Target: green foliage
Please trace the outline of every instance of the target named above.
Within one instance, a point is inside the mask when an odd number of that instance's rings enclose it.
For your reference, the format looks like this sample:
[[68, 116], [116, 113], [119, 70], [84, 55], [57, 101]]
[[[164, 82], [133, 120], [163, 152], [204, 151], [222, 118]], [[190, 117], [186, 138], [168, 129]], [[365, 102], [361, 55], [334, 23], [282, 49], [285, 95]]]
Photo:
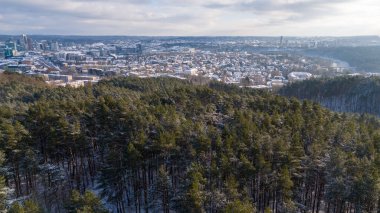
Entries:
[[300, 99], [306, 99], [314, 101], [332, 110], [340, 112], [367, 113], [380, 116], [380, 108], [378, 107], [380, 98], [380, 77], [371, 77], [367, 78], [363, 77], [337, 77], [335, 78], [317, 78], [291, 84], [281, 89], [279, 92], [282, 95], [290, 97], [296, 97]]
[[26, 200], [24, 203], [24, 210], [25, 208], [26, 212], [31, 213], [41, 213], [43, 212], [39, 205], [36, 203], [30, 200]]
[[22, 204], [18, 202], [13, 203], [8, 211], [10, 213], [42, 213], [44, 212], [39, 205], [35, 202], [31, 200], [27, 200]]
[[[149, 79], [127, 78], [116, 78], [102, 81], [96, 85], [79, 88], [48, 88], [34, 90], [33, 98], [24, 101], [17, 95], [11, 100], [23, 107], [15, 109], [7, 102], [1, 102], [0, 113], [0, 149], [5, 155], [1, 171], [4, 181], [0, 183], [14, 189], [14, 197], [28, 196], [32, 199], [40, 201], [46, 211], [54, 212], [63, 208], [63, 200], [67, 200], [66, 207], [69, 212], [106, 212], [100, 199], [87, 190], [96, 186], [100, 195], [115, 212], [240, 212], [307, 212], [330, 211], [341, 212], [345, 210], [373, 212], [378, 210], [379, 195], [380, 137], [380, 122], [375, 117], [333, 113], [315, 103], [285, 98], [266, 92], [240, 88], [213, 82], [203, 86], [193, 85], [186, 81], [165, 78]], [[22, 211], [28, 203], [11, 207]], [[25, 80], [21, 80], [15, 90], [22, 88]], [[75, 189], [67, 198], [71, 189]]]
[[89, 191], [86, 191], [82, 196], [78, 191], [74, 190], [71, 193], [70, 199], [66, 207], [66, 208], [68, 212], [79, 213], [88, 213], [95, 212], [100, 213], [104, 212], [104, 213], [108, 212], [103, 205], [100, 199], [93, 193]]
[[5, 180], [3, 176], [0, 176], [0, 211], [1, 211], [5, 210], [6, 206], [5, 207], [6, 202], [5, 201], [7, 196], [5, 188]]
[[23, 206], [17, 202], [15, 202], [15, 204], [14, 202], [8, 211], [10, 213], [25, 213], [25, 210]]
[[227, 213], [255, 213], [256, 211], [254, 207], [251, 202], [247, 201], [245, 201], [235, 200], [227, 205], [225, 211]]
[[359, 46], [357, 47], [338, 47], [322, 48], [310, 50], [306, 51], [309, 53], [320, 55], [324, 57], [329, 57], [340, 60], [344, 61], [350, 64], [350, 66], [355, 67], [357, 71], [374, 72], [378, 72], [380, 65], [380, 46]]
[[36, 100], [35, 94], [49, 87], [44, 83], [43, 79], [37, 78], [25, 78], [22, 74], [9, 73], [5, 72], [0, 74], [0, 103], [12, 103], [12, 106], [14, 103], [31, 102]]
[[[7, 192], [5, 183], [5, 179], [3, 175], [0, 175], [0, 211], [4, 211], [6, 208], [6, 204]], [[1, 169], [5, 160], [5, 155], [1, 150], [0, 153], [0, 167]]]
[[188, 190], [187, 197], [188, 195], [188, 208], [190, 208], [192, 212], [202, 212], [203, 210], [203, 206], [205, 197], [204, 186], [205, 180], [200, 170], [201, 170], [201, 166], [199, 165], [192, 165], [192, 169], [189, 173], [190, 179], [190, 186]]

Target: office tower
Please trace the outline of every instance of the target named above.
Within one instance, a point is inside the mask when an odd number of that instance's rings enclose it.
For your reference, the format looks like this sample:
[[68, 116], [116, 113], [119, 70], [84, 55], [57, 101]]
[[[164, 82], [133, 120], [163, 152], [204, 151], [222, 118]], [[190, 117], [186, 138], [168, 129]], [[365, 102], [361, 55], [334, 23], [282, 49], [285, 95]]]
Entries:
[[12, 49], [7, 47], [7, 48], [4, 49], [4, 57], [6, 58], [13, 57], [13, 53], [14, 53]]
[[142, 54], [142, 45], [141, 44], [137, 44], [136, 46], [136, 50], [137, 54]]
[[27, 34], [22, 34], [21, 38], [20, 43], [23, 49], [27, 51], [30, 51], [34, 49], [33, 46], [33, 40], [26, 35]]
[[6, 41], [5, 44], [4, 54], [5, 58], [12, 57], [16, 55], [17, 55], [17, 43], [10, 39]]
[[22, 37], [22, 41], [24, 44], [28, 44], [27, 43], [28, 38], [26, 34], [23, 34]]
[[52, 42], [51, 45], [51, 51], [59, 51], [59, 47], [58, 42]]
[[21, 42], [20, 42], [23, 49], [26, 50], [27, 50], [28, 38], [26, 34], [22, 34], [21, 38]]
[[34, 49], [33, 46], [33, 42], [31, 38], [28, 38], [27, 41], [27, 46], [26, 50], [30, 51]]

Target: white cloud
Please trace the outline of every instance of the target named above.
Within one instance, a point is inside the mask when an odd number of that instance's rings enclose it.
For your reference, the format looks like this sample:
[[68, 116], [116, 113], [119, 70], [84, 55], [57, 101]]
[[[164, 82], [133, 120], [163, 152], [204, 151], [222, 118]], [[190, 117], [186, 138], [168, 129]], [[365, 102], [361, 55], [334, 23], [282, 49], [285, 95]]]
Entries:
[[110, 0], [106, 1], [98, 0], [0, 0], [0, 34], [18, 34], [22, 33], [39, 34], [126, 35], [277, 35], [344, 35], [367, 34], [380, 34], [380, 28], [377, 24], [380, 20], [380, 2], [376, 0]]

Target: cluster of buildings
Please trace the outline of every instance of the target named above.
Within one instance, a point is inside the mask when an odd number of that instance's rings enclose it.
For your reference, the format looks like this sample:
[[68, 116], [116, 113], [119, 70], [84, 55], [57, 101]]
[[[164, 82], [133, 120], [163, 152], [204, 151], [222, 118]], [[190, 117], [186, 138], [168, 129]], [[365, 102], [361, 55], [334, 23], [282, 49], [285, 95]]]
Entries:
[[35, 75], [43, 77], [49, 84], [58, 85], [82, 86], [88, 83], [95, 83], [102, 78], [113, 76], [128, 76], [149, 77], [165, 76], [179, 78], [194, 78], [221, 81], [226, 83], [255, 88], [267, 88], [280, 87], [290, 82], [303, 80], [324, 75], [329, 75], [344, 72], [344, 68], [338, 67], [332, 62], [325, 59], [309, 57], [289, 51], [280, 51], [281, 47], [295, 45], [303, 46], [310, 45], [310, 41], [267, 38], [258, 39], [254, 38], [165, 38], [156, 37], [150, 38], [145, 37], [137, 38], [112, 38], [82, 39], [55, 37], [32, 39], [26, 35], [22, 35], [2, 41], [0, 41], [0, 71], [7, 71], [23, 73], [27, 75]]

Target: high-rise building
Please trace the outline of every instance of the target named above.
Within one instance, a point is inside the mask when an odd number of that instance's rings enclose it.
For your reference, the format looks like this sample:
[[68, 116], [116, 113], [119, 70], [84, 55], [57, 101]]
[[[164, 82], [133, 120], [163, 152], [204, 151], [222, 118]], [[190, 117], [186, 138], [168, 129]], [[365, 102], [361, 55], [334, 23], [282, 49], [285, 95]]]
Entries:
[[27, 46], [26, 50], [30, 51], [34, 49], [33, 46], [33, 42], [31, 38], [28, 38], [27, 41]]
[[51, 45], [51, 51], [59, 51], [59, 46], [58, 42], [52, 42]]
[[137, 54], [140, 54], [141, 55], [143, 50], [142, 49], [142, 45], [141, 44], [137, 44], [136, 46], [136, 50]]
[[20, 43], [21, 43], [22, 48], [25, 50], [27, 50], [28, 38], [26, 34], [22, 34]]
[[5, 51], [6, 47], [5, 44], [0, 44], [0, 57], [1, 59], [5, 57]]
[[40, 49], [44, 51], [45, 51], [49, 50], [49, 46], [47, 41], [46, 40], [42, 40], [40, 44], [38, 45], [40, 45]]
[[12, 49], [7, 47], [7, 48], [4, 49], [4, 57], [7, 58], [15, 56], [14, 55], [14, 51], [16, 50], [12, 50]]
[[28, 38], [26, 34], [23, 34], [22, 37], [22, 41], [24, 44], [28, 44], [27, 43]]
[[6, 47], [12, 49], [12, 50], [16, 50], [17, 52], [17, 43], [11, 40], [8, 40], [5, 44]]
[[24, 33], [21, 37], [21, 38], [20, 42], [23, 49], [27, 51], [33, 50], [34, 49], [33, 46], [33, 40], [30, 38], [25, 34]]

